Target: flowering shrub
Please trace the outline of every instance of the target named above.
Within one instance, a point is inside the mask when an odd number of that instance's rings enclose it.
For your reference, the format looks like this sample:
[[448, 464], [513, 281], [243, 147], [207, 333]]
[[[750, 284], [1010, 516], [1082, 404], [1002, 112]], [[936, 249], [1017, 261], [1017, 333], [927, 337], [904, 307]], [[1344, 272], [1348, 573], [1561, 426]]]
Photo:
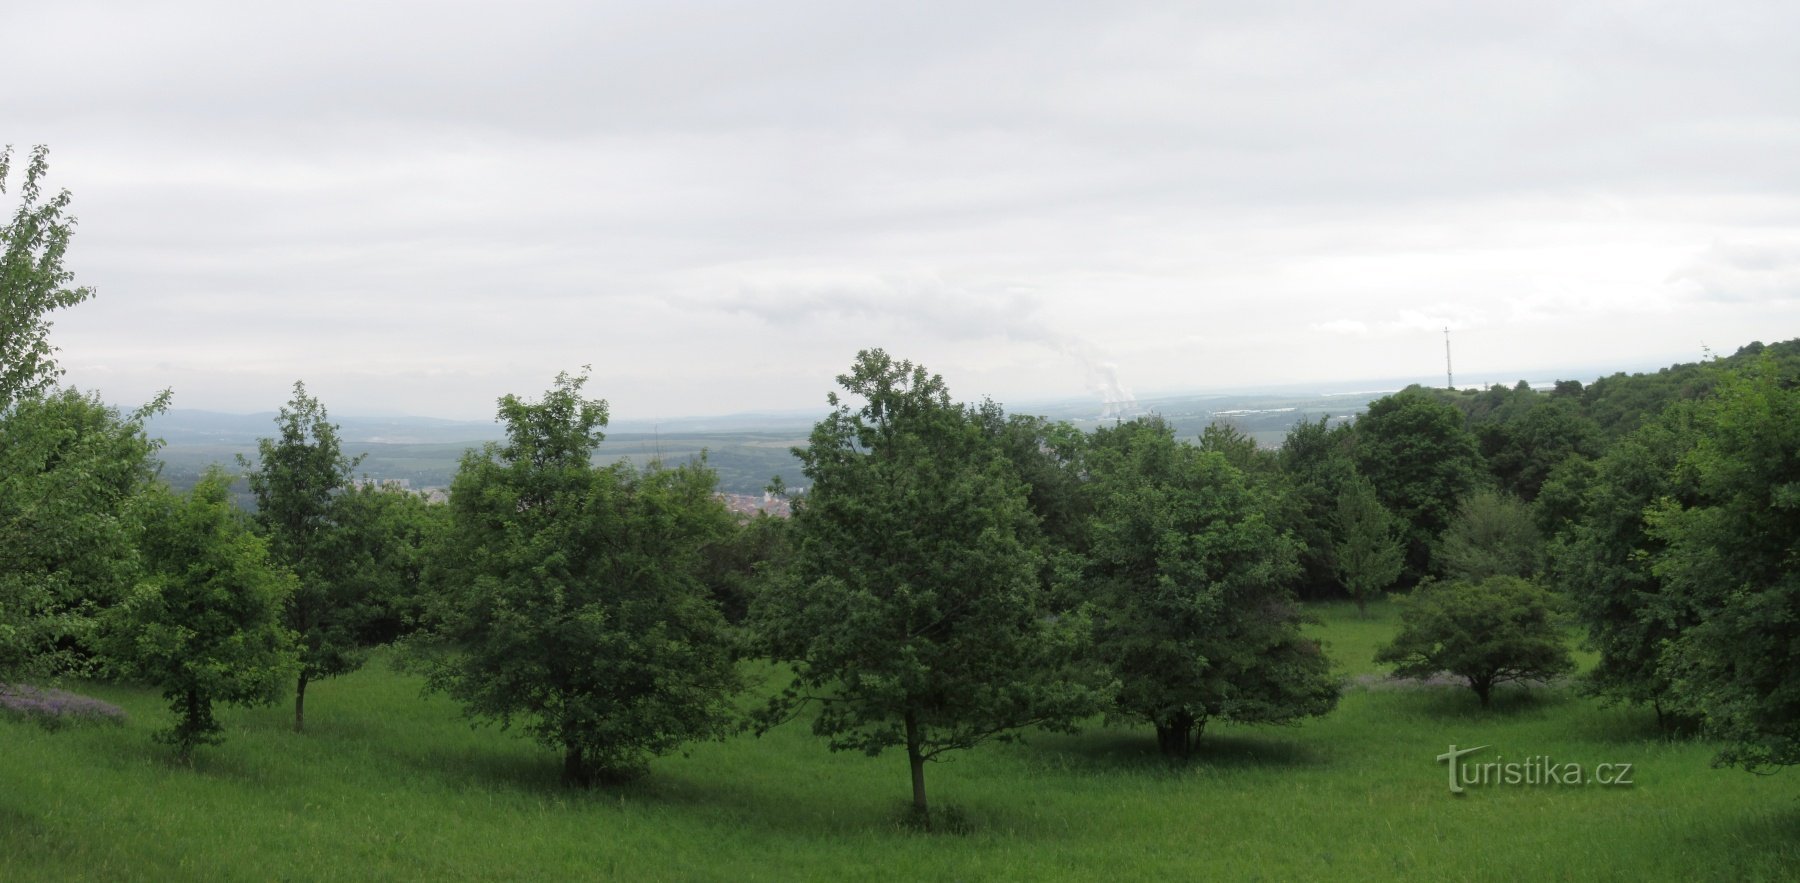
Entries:
[[53, 727], [76, 721], [94, 721], [118, 724], [124, 724], [126, 714], [122, 708], [93, 698], [56, 689], [45, 689], [19, 684], [12, 685], [0, 684], [0, 710]]

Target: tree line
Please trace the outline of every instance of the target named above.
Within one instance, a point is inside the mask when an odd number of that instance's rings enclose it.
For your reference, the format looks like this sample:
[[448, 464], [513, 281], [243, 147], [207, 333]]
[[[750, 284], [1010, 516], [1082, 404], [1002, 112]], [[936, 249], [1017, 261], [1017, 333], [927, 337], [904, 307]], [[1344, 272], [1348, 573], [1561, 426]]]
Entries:
[[[255, 510], [230, 504], [231, 475], [216, 469], [185, 495], [162, 486], [144, 422], [169, 396], [127, 413], [59, 383], [45, 314], [91, 297], [61, 266], [71, 227], [67, 193], [42, 198], [43, 150], [30, 155], [19, 209], [0, 233], [5, 300], [0, 379], [0, 681], [71, 676], [131, 679], [162, 688], [174, 721], [161, 735], [184, 758], [221, 735], [213, 705], [293, 700], [295, 731], [303, 731], [308, 688], [358, 668], [379, 645], [475, 719], [517, 729], [562, 754], [565, 779], [577, 785], [632, 777], [684, 743], [805, 718], [832, 749], [907, 755], [916, 817], [929, 826], [926, 763], [1034, 727], [1066, 730], [1098, 717], [1149, 727], [1166, 755], [1186, 758], [1210, 722], [1291, 723], [1332, 710], [1340, 690], [1299, 601], [1404, 594], [1401, 632], [1379, 655], [1402, 675], [1462, 675], [1485, 706], [1496, 683], [1552, 679], [1574, 668], [1558, 629], [1572, 615], [1601, 657], [1585, 688], [1723, 739], [1722, 761], [1759, 769], [1799, 760], [1800, 587], [1792, 574], [1800, 528], [1800, 340], [1650, 375], [1476, 391], [1409, 389], [1373, 402], [1358, 419], [1302, 422], [1272, 451], [1223, 422], [1187, 442], [1153, 414], [1084, 433], [1067, 424], [953, 399], [941, 376], [878, 349], [860, 352], [798, 456], [807, 484], [789, 519], [732, 517], [704, 458], [676, 465], [600, 461], [608, 406], [586, 394], [587, 373], [559, 375], [542, 397], [499, 400], [506, 438], [465, 453], [445, 504], [358, 478], [324, 406], [299, 383], [243, 472]], [[786, 684], [746, 717], [736, 709], [747, 658], [773, 661]]]

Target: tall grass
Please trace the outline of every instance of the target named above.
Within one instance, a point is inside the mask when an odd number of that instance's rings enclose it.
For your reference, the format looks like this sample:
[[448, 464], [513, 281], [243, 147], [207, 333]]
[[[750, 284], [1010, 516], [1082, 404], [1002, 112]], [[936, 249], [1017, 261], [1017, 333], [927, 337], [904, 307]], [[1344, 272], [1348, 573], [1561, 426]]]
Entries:
[[[1161, 759], [1148, 729], [1103, 728], [966, 752], [928, 771], [935, 807], [954, 807], [968, 833], [924, 836], [902, 824], [909, 786], [903, 757], [828, 753], [800, 721], [758, 738], [746, 735], [656, 762], [650, 778], [629, 787], [575, 793], [559, 785], [559, 757], [511, 734], [470, 727], [449, 702], [418, 697], [418, 682], [377, 665], [309, 690], [309, 732], [295, 735], [280, 707], [224, 713], [228, 743], [199, 752], [192, 768], [179, 766], [147, 734], [164, 724], [162, 699], [145, 690], [97, 684], [78, 688], [131, 713], [125, 726], [43, 727], [0, 717], [0, 880], [670, 879], [790, 880], [799, 879], [1468, 879], [1485, 880], [1792, 879], [1800, 861], [1800, 775], [1755, 776], [1710, 766], [1712, 746], [1661, 738], [1648, 711], [1603, 707], [1566, 689], [1503, 691], [1485, 713], [1467, 688], [1349, 689], [1337, 713], [1293, 728], [1209, 727], [1194, 762], [1174, 768]], [[1471, 761], [1546, 755], [1558, 762], [1634, 764], [1630, 787], [1491, 786], [1450, 795], [1439, 755], [1451, 744], [1492, 746]], [[1369, 657], [1395, 628], [1391, 609], [1375, 604], [1366, 618], [1345, 605], [1316, 608], [1339, 669], [1347, 676], [1375, 671]]]

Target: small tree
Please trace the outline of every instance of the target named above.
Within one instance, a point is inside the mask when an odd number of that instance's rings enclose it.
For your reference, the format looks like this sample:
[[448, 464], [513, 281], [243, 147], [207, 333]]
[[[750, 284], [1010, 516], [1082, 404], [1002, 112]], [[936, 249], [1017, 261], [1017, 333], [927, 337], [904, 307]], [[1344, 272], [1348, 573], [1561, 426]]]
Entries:
[[433, 549], [439, 545], [448, 522], [449, 506], [430, 502], [425, 495], [385, 483], [363, 483], [346, 490], [333, 500], [335, 538], [332, 546], [337, 568], [349, 584], [342, 593], [356, 602], [353, 639], [356, 646], [373, 647], [392, 642], [416, 629], [424, 609], [425, 576]]
[[1170, 427], [1156, 417], [1096, 431], [1087, 461], [1094, 504], [1089, 579], [1095, 609], [1097, 654], [1120, 684], [1115, 706], [1121, 715], [1147, 721], [1155, 727], [1162, 752], [1173, 758], [1187, 758], [1208, 720], [1281, 723], [1326, 713], [1336, 706], [1339, 690], [1318, 643], [1300, 635], [1302, 617], [1284, 583], [1296, 568], [1294, 543], [1271, 525], [1265, 512], [1270, 503], [1223, 454], [1177, 442]]
[[350, 561], [343, 546], [346, 540], [336, 509], [339, 497], [351, 486], [353, 471], [359, 460], [342, 456], [336, 425], [330, 423], [324, 406], [296, 381], [293, 398], [276, 416], [279, 437], [259, 439], [256, 463], [239, 457], [258, 507], [253, 522], [267, 540], [271, 557], [294, 573], [298, 580], [285, 608], [285, 623], [298, 637], [301, 664], [295, 680], [294, 731], [303, 731], [306, 690], [311, 681], [355, 671], [366, 661], [366, 651], [357, 640], [363, 621], [374, 615], [364, 596], [365, 585], [347, 565], [364, 563]]
[[1391, 586], [1403, 570], [1405, 549], [1401, 525], [1382, 505], [1372, 484], [1362, 475], [1352, 475], [1338, 496], [1335, 518], [1338, 538], [1334, 546], [1334, 567], [1343, 585], [1357, 604], [1359, 612], [1366, 612], [1367, 599]]
[[0, 683], [17, 675], [87, 674], [96, 654], [93, 630], [99, 617], [127, 594], [136, 576], [136, 554], [126, 515], [134, 498], [148, 487], [155, 470], [154, 453], [160, 444], [144, 436], [143, 422], [166, 404], [166, 394], [135, 412], [124, 413], [72, 388], [49, 395], [24, 399], [0, 415]]
[[1558, 505], [1564, 508], [1562, 529], [1550, 545], [1549, 570], [1552, 585], [1568, 597], [1598, 659], [1584, 677], [1589, 690], [1608, 699], [1651, 706], [1663, 728], [1674, 729], [1697, 723], [1692, 712], [1679, 709], [1662, 663], [1665, 650], [1700, 619], [1701, 599], [1670, 588], [1652, 571], [1666, 544], [1649, 530], [1644, 514], [1663, 500], [1692, 503], [1698, 496], [1691, 479], [1677, 474], [1676, 465], [1695, 443], [1692, 402], [1679, 402], [1615, 443], [1591, 468], [1569, 478], [1567, 490], [1558, 480], [1547, 483], [1538, 506]]
[[1529, 579], [1539, 574], [1544, 564], [1544, 544], [1529, 506], [1517, 498], [1501, 491], [1485, 489], [1473, 492], [1462, 502], [1457, 516], [1444, 535], [1440, 554], [1449, 578], [1470, 581], [1480, 581], [1491, 576], [1506, 575]]
[[156, 738], [174, 746], [183, 762], [188, 762], [196, 746], [221, 742], [221, 728], [213, 716], [213, 703], [262, 704], [276, 700], [282, 683], [296, 668], [292, 634], [281, 625], [281, 609], [294, 585], [291, 575], [269, 563], [263, 542], [248, 531], [229, 500], [229, 478], [215, 469], [209, 471], [184, 499], [161, 487], [143, 496], [136, 516], [139, 547], [146, 576], [106, 623], [108, 655], [126, 673], [161, 687], [177, 720]]
[[816, 704], [813, 732], [828, 738], [831, 750], [861, 750], [874, 757], [890, 747], [904, 748], [911, 769], [914, 817], [930, 829], [924, 764], [1033, 725], [1062, 726], [1099, 709], [1098, 673], [1076, 662], [1087, 629], [1079, 616], [1053, 616], [1043, 578], [1044, 560], [1025, 484], [992, 433], [993, 415], [952, 403], [941, 377], [878, 350], [860, 352], [850, 372], [836, 378], [848, 393], [866, 401], [856, 409], [829, 394], [836, 411], [814, 427], [808, 447], [795, 450], [812, 485], [793, 516], [791, 564], [753, 599], [750, 617], [767, 654], [795, 669], [791, 686], [771, 703], [761, 721], [765, 728]]
[[1297, 589], [1303, 599], [1334, 596], [1342, 583], [1336, 565], [1337, 515], [1338, 499], [1345, 483], [1356, 473], [1350, 453], [1353, 433], [1350, 423], [1323, 417], [1316, 421], [1304, 421], [1292, 427], [1276, 455], [1282, 481], [1282, 511], [1287, 516], [1279, 523], [1288, 528], [1299, 543], [1300, 574]]
[[1445, 671], [1466, 679], [1484, 708], [1489, 706], [1493, 686], [1504, 682], [1543, 681], [1574, 671], [1574, 664], [1558, 627], [1556, 596], [1523, 579], [1499, 575], [1477, 583], [1453, 582], [1426, 584], [1401, 601], [1401, 630], [1392, 642], [1377, 651], [1375, 662], [1395, 664], [1394, 677], [1425, 678]]
[[[32, 149], [19, 190], [21, 201], [10, 221], [0, 227], [0, 414], [10, 410], [19, 400], [48, 392], [61, 374], [52, 357], [56, 349], [47, 342], [50, 325], [44, 318], [45, 313], [77, 304], [93, 296], [91, 288], [70, 286], [74, 275], [62, 266], [76, 221], [64, 214], [72, 198], [66, 190], [43, 200], [43, 179], [48, 170], [47, 148], [41, 145]], [[0, 148], [0, 194], [5, 194], [11, 166], [12, 147]]]
[[714, 495], [715, 475], [701, 463], [640, 473], [625, 462], [597, 468], [590, 461], [606, 418], [606, 403], [579, 394], [586, 378], [562, 374], [540, 403], [507, 396], [499, 403], [508, 441], [466, 453], [451, 490], [451, 521], [439, 556], [440, 582], [427, 614], [430, 628], [413, 639], [411, 658], [427, 677], [427, 690], [448, 693], [471, 718], [521, 724], [528, 735], [563, 752], [565, 782], [584, 787], [598, 777], [617, 781], [643, 772], [650, 759], [693, 739], [721, 736], [730, 729], [730, 698], [740, 687], [727, 627], [703, 580], [703, 548], [730, 526], [729, 513]]
[[1366, 413], [1355, 422], [1354, 454], [1358, 471], [1372, 481], [1383, 504], [1407, 525], [1407, 570], [1402, 573], [1409, 584], [1440, 568], [1436, 559], [1438, 539], [1454, 517], [1463, 497], [1474, 488], [1480, 474], [1480, 458], [1475, 439], [1465, 427], [1462, 413], [1415, 386], [1399, 393], [1371, 402]]

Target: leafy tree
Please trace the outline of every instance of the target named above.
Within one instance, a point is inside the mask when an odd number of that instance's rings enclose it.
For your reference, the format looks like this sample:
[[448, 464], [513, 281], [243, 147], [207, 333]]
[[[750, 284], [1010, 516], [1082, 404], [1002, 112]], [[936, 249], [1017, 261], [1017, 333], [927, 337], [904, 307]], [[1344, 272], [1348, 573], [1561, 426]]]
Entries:
[[1234, 468], [1251, 475], [1263, 475], [1279, 469], [1279, 456], [1274, 452], [1261, 448], [1251, 436], [1229, 420], [1215, 419], [1204, 427], [1198, 441], [1198, 448], [1203, 451], [1220, 453]]
[[1008, 415], [995, 403], [985, 402], [974, 409], [974, 416], [1026, 484], [1031, 510], [1037, 515], [1049, 554], [1053, 556], [1061, 551], [1081, 551], [1090, 504], [1083, 490], [1083, 454], [1088, 439], [1080, 429], [1068, 423], [1030, 415]]
[[1575, 666], [1557, 625], [1557, 597], [1533, 583], [1513, 576], [1495, 576], [1479, 582], [1432, 582], [1418, 588], [1411, 596], [1401, 598], [1401, 629], [1393, 641], [1376, 651], [1375, 662], [1395, 665], [1394, 677], [1425, 678], [1444, 671], [1466, 679], [1484, 708], [1489, 706], [1493, 687], [1504, 682], [1544, 681], [1571, 672]]
[[1475, 486], [1480, 473], [1480, 461], [1473, 436], [1464, 428], [1462, 416], [1453, 406], [1439, 402], [1428, 393], [1411, 389], [1374, 401], [1355, 425], [1355, 455], [1358, 471], [1373, 482], [1384, 505], [1408, 524], [1407, 574], [1413, 581], [1437, 570], [1436, 543], [1453, 518], [1464, 496]]
[[1032, 725], [1062, 726], [1099, 708], [1098, 677], [1075, 663], [1087, 626], [1078, 616], [1051, 616], [1027, 488], [975, 409], [953, 404], [941, 378], [878, 350], [867, 350], [837, 382], [866, 403], [854, 409], [831, 393], [834, 412], [814, 427], [808, 447], [794, 451], [812, 485], [793, 515], [791, 565], [753, 599], [751, 617], [766, 653], [795, 669], [792, 684], [761, 716], [764, 728], [815, 705], [814, 733], [830, 738], [831, 750], [857, 749], [874, 756], [891, 747], [904, 747], [911, 770], [914, 813], [929, 828], [924, 763]]
[[1453, 579], [1479, 581], [1495, 575], [1507, 575], [1525, 578], [1535, 577], [1543, 566], [1543, 543], [1530, 508], [1517, 498], [1497, 490], [1483, 489], [1472, 493], [1462, 502], [1456, 519], [1445, 533], [1441, 548], [1441, 555], [1446, 573]]
[[184, 498], [160, 487], [142, 496], [136, 512], [137, 546], [143, 558], [145, 577], [105, 622], [107, 654], [126, 673], [161, 687], [177, 720], [156, 738], [174, 746], [185, 763], [196, 746], [221, 742], [221, 728], [212, 714], [214, 703], [261, 704], [274, 701], [297, 665], [292, 634], [281, 624], [281, 610], [294, 585], [292, 576], [268, 560], [264, 543], [250, 532], [229, 500], [229, 478], [215, 468]]
[[1740, 370], [1759, 360], [1772, 360], [1776, 370], [1791, 377], [1800, 370], [1800, 338], [1766, 345], [1756, 341], [1741, 347], [1732, 356], [1700, 362], [1676, 364], [1651, 373], [1631, 374], [1618, 373], [1594, 382], [1583, 391], [1581, 402], [1583, 413], [1593, 420], [1609, 438], [1619, 438], [1654, 419], [1672, 402], [1698, 400], [1710, 392], [1723, 372]]
[[385, 483], [363, 481], [333, 498], [335, 567], [347, 582], [343, 595], [356, 600], [354, 645], [370, 648], [395, 641], [412, 631], [421, 620], [426, 602], [423, 594], [432, 550], [440, 545], [449, 520], [449, 506], [429, 502], [424, 495]]
[[1695, 498], [1687, 504], [1665, 496], [1648, 515], [1647, 534], [1665, 544], [1652, 569], [1669, 593], [1699, 607], [1700, 620], [1670, 643], [1664, 659], [1673, 694], [1684, 711], [1703, 716], [1707, 731], [1727, 742], [1719, 761], [1754, 770], [1800, 763], [1800, 567], [1800, 392], [1794, 377], [1784, 376], [1770, 357], [1719, 378], [1715, 396], [1695, 407], [1695, 444], [1682, 455], [1676, 474], [1691, 477]]
[[706, 545], [703, 551], [704, 569], [703, 579], [726, 620], [735, 626], [744, 624], [756, 581], [770, 569], [781, 567], [790, 549], [787, 519], [760, 512], [748, 517], [737, 518]]
[[1073, 425], [1036, 416], [1006, 415], [998, 404], [988, 401], [972, 409], [973, 416], [1025, 484], [1028, 504], [1039, 528], [1029, 537], [1041, 556], [1040, 581], [1049, 593], [1050, 615], [1074, 614], [1083, 601], [1080, 583], [1089, 541], [1090, 496], [1085, 492], [1085, 455], [1089, 436]]
[[24, 398], [0, 416], [0, 682], [24, 674], [40, 676], [87, 672], [95, 658], [94, 625], [98, 616], [125, 597], [136, 576], [137, 558], [126, 515], [133, 499], [147, 488], [155, 472], [154, 455], [159, 443], [144, 436], [143, 421], [166, 404], [167, 394], [129, 415], [104, 404], [95, 396], [68, 389], [49, 395]]
[[[9, 222], [0, 228], [0, 414], [8, 411], [21, 400], [48, 393], [61, 373], [53, 359], [55, 348], [48, 343], [49, 323], [43, 318], [47, 312], [77, 304], [93, 296], [91, 288], [71, 286], [73, 274], [62, 265], [76, 221], [64, 214], [72, 198], [66, 189], [45, 200], [42, 181], [48, 170], [47, 148], [40, 145], [31, 151], [20, 188], [20, 203]], [[5, 194], [11, 168], [12, 150], [10, 145], [0, 149], [0, 194]]]
[[1488, 469], [1502, 489], [1528, 502], [1535, 500], [1552, 471], [1566, 459], [1573, 457], [1592, 458], [1602, 451], [1601, 435], [1597, 424], [1580, 413], [1578, 401], [1574, 398], [1540, 395], [1526, 388], [1522, 394], [1524, 405], [1495, 421], [1476, 427], [1480, 450]]
[[731, 519], [714, 492], [716, 477], [701, 463], [641, 473], [625, 462], [598, 468], [590, 460], [603, 435], [607, 403], [581, 397], [586, 377], [562, 374], [539, 403], [508, 395], [500, 400], [499, 415], [507, 427], [507, 441], [466, 454], [451, 489], [449, 525], [426, 631], [414, 636], [411, 658], [427, 677], [427, 690], [448, 693], [471, 718], [522, 724], [526, 734], [564, 753], [564, 780], [573, 786], [627, 778], [644, 772], [650, 759], [692, 740], [724, 735], [731, 719], [730, 697], [740, 687], [726, 625], [703, 580], [703, 549]]
[[347, 539], [336, 512], [338, 500], [353, 483], [353, 471], [359, 459], [343, 457], [337, 432], [321, 402], [307, 394], [303, 382], [294, 383], [293, 399], [281, 408], [275, 420], [279, 437], [259, 439], [256, 463], [241, 458], [256, 505], [254, 524], [267, 540], [271, 557], [294, 573], [299, 581], [287, 601], [285, 622], [298, 638], [301, 664], [295, 681], [294, 730], [303, 731], [306, 690], [310, 682], [356, 670], [365, 662], [366, 652], [357, 639], [365, 621], [374, 614], [367, 602], [365, 582], [357, 577], [355, 566], [366, 562], [349, 560], [342, 545]]
[[1279, 723], [1324, 713], [1335, 707], [1339, 691], [1317, 642], [1300, 636], [1301, 616], [1285, 584], [1295, 566], [1293, 543], [1267, 520], [1267, 497], [1220, 453], [1176, 442], [1172, 429], [1158, 418], [1142, 418], [1095, 432], [1087, 462], [1093, 503], [1090, 585], [1096, 613], [1096, 650], [1120, 685], [1115, 704], [1120, 714], [1152, 723], [1164, 754], [1185, 759], [1209, 720]]
[[1694, 444], [1691, 403], [1678, 403], [1618, 442], [1580, 476], [1564, 472], [1563, 478], [1547, 484], [1539, 509], [1554, 503], [1566, 513], [1557, 518], [1563, 526], [1549, 546], [1548, 571], [1552, 585], [1573, 601], [1573, 608], [1599, 658], [1585, 678], [1590, 691], [1624, 702], [1650, 704], [1665, 727], [1684, 723], [1689, 718], [1676, 712], [1662, 663], [1663, 648], [1698, 621], [1699, 609], [1694, 599], [1669, 590], [1651, 569], [1666, 545], [1648, 530], [1644, 513], [1661, 500], [1694, 501], [1693, 483], [1677, 474], [1675, 466]]
[[1339, 578], [1357, 604], [1359, 612], [1366, 612], [1366, 599], [1384, 590], [1398, 578], [1404, 566], [1404, 547], [1400, 525], [1382, 505], [1372, 484], [1363, 476], [1352, 474], [1338, 497], [1336, 515], [1337, 539], [1334, 559]]
[[1336, 546], [1338, 534], [1338, 501], [1348, 481], [1356, 474], [1352, 455], [1353, 429], [1347, 421], [1334, 424], [1326, 416], [1316, 421], [1303, 421], [1291, 428], [1276, 455], [1283, 482], [1283, 524], [1300, 544], [1297, 560], [1300, 566], [1297, 588], [1302, 598], [1332, 597], [1343, 589], [1336, 563]]

